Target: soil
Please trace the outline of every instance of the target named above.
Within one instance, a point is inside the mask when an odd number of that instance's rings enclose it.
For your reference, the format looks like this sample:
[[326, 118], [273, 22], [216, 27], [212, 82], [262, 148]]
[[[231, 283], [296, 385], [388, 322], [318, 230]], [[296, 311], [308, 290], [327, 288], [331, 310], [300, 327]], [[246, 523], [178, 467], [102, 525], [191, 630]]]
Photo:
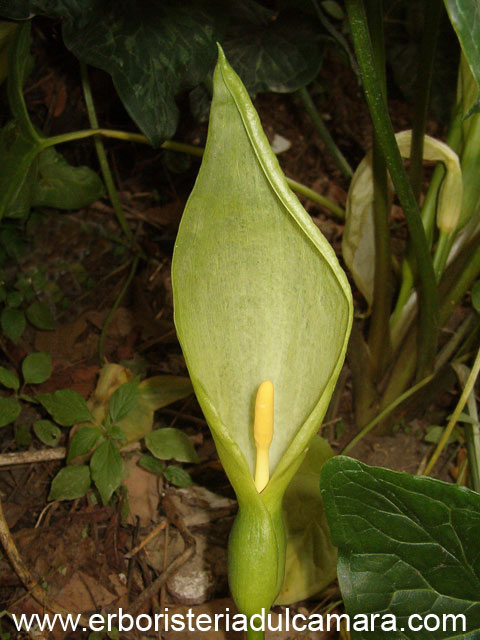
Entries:
[[[88, 498], [52, 503], [47, 500], [52, 479], [65, 462], [61, 459], [28, 461], [32, 453], [46, 450], [34, 436], [27, 446], [20, 446], [13, 426], [3, 427], [0, 445], [0, 494], [6, 521], [23, 562], [49, 599], [71, 611], [94, 612], [132, 608], [174, 559], [186, 560], [171, 577], [140, 604], [138, 612], [154, 611], [166, 606], [181, 612], [193, 606], [197, 613], [234, 609], [226, 581], [226, 544], [236, 508], [235, 497], [220, 464], [206, 423], [194, 396], [157, 411], [154, 424], [181, 428], [195, 445], [201, 462], [184, 466], [193, 479], [193, 486], [180, 490], [136, 466], [139, 450], [130, 451], [128, 487], [130, 514], [125, 516], [125, 500], [119, 497], [109, 506], [100, 506]], [[109, 200], [105, 198], [78, 212], [39, 211], [28, 225], [28, 251], [13, 268], [28, 276], [41, 271], [47, 285], [37, 295], [55, 313], [56, 329], [46, 332], [28, 327], [17, 346], [2, 337], [0, 365], [19, 371], [23, 357], [33, 351], [46, 351], [52, 355], [54, 368], [51, 378], [34, 391], [49, 392], [68, 387], [88, 398], [96, 387], [100, 366], [98, 352], [99, 338], [108, 314], [116, 302], [131, 269], [133, 256], [124, 241]], [[161, 374], [188, 375], [174, 329], [170, 269], [173, 244], [181, 215], [199, 166], [198, 159], [188, 159], [189, 167], [177, 172], [169, 153], [120, 142], [105, 141], [120, 199], [136, 241], [145, 256], [113, 316], [103, 345], [102, 362], [126, 363], [149, 376]], [[281, 134], [291, 145], [279, 158], [286, 175], [305, 184], [344, 207], [348, 183], [330, 157], [298, 99], [293, 95], [261, 94], [254, 100], [269, 139]], [[36, 67], [26, 86], [27, 105], [36, 124], [51, 135], [88, 126], [75, 63], [62, 48], [60, 56], [36, 38]], [[323, 75], [312, 91], [330, 132], [353, 167], [357, 165], [370, 145], [371, 126], [358, 82], [351, 70], [333, 56], [325, 63]], [[399, 418], [396, 431], [384, 437], [372, 432], [350, 454], [370, 464], [416, 473], [432, 446], [424, 441], [425, 428], [432, 420], [426, 413]], [[12, 613], [45, 612], [45, 608], [27, 591], [4, 554], [0, 556], [0, 608]], [[105, 127], [135, 130], [103, 72], [91, 70], [92, 84], [100, 120]], [[340, 451], [356, 432], [352, 411], [351, 387], [348, 376], [338, 411], [324, 431], [335, 451]], [[303, 198], [306, 209], [339, 254], [343, 226], [325, 210]], [[90, 139], [62, 148], [69, 162], [98, 168], [93, 145]], [[300, 612], [324, 611], [341, 598], [334, 582], [324, 594], [293, 606]], [[204, 144], [207, 124], [198, 124], [186, 113], [176, 139], [193, 144]], [[389, 104], [396, 129], [408, 128], [412, 116], [407, 105], [397, 100]], [[448, 413], [453, 397], [447, 393], [429, 411], [437, 420]], [[18, 638], [29, 636], [16, 633], [7, 614], [0, 619], [2, 631]], [[36, 406], [20, 416], [22, 425], [44, 416]], [[48, 635], [51, 640], [88, 636], [57, 631]], [[456, 455], [451, 465], [454, 472], [464, 451], [449, 450]], [[314, 633], [301, 637], [334, 638], [336, 634]], [[67, 428], [58, 447], [68, 445]], [[220, 632], [204, 634], [210, 639], [224, 637]], [[21, 455], [13, 465], [7, 455]], [[196, 553], [187, 555], [194, 538]], [[397, 241], [403, 243], [401, 221]], [[449, 478], [448, 462], [441, 473]], [[128, 554], [140, 543], [141, 549], [133, 555]], [[129, 632], [120, 637], [141, 637]], [[170, 631], [161, 635], [174, 638]]]

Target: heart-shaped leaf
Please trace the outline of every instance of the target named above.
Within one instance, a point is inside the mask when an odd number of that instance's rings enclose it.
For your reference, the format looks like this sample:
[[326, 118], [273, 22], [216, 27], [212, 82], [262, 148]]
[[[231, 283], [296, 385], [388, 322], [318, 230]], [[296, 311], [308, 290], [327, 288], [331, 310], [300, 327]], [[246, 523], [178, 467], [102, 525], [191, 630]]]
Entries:
[[[350, 458], [339, 456], [327, 462], [322, 469], [321, 488], [333, 543], [339, 547], [338, 577], [348, 615], [375, 614], [396, 616], [397, 633], [391, 636], [403, 640], [418, 640], [422, 632], [409, 627], [410, 616], [420, 614], [425, 621], [428, 614], [434, 614], [442, 621], [442, 615], [463, 615], [465, 624], [458, 617], [456, 633], [452, 633], [452, 616], [445, 621], [446, 628], [432, 626], [427, 637], [437, 640], [457, 639], [472, 640], [480, 636], [480, 558], [478, 550], [480, 535], [480, 496], [473, 491], [436, 480], [368, 466]], [[352, 631], [352, 640], [381, 640], [386, 634], [377, 627], [375, 631]], [[422, 621], [415, 618], [415, 626]]]

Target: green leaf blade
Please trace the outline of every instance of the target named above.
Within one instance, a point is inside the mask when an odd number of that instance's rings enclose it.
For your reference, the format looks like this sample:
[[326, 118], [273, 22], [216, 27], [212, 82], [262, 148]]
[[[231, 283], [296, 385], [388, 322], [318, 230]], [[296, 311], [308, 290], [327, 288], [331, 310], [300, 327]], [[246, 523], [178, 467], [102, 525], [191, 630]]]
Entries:
[[62, 426], [71, 426], [76, 423], [94, 421], [94, 418], [87, 406], [86, 402], [82, 396], [71, 389], [57, 390], [52, 394], [40, 394], [35, 397], [50, 414], [56, 422]]
[[21, 406], [15, 398], [7, 397], [0, 397], [0, 427], [3, 427], [7, 425], [16, 420], [19, 415], [21, 410]]
[[139, 391], [138, 388], [140, 379], [136, 378], [121, 385], [112, 395], [109, 402], [109, 413], [112, 424], [120, 421], [130, 413], [137, 407]]
[[91, 481], [89, 467], [85, 465], [73, 466], [63, 468], [53, 479], [49, 495], [47, 500], [72, 500], [83, 497], [89, 489]]
[[85, 426], [76, 431], [71, 440], [68, 452], [67, 460], [67, 464], [79, 456], [88, 453], [95, 445], [103, 433], [98, 427]]
[[33, 428], [35, 434], [40, 440], [40, 441], [49, 446], [53, 447], [57, 445], [61, 437], [61, 431], [58, 426], [49, 420], [39, 420], [34, 423]]
[[43, 352], [29, 354], [23, 361], [22, 364], [22, 371], [25, 383], [30, 384], [39, 384], [47, 380], [50, 376], [52, 372], [52, 360], [50, 354]]
[[92, 478], [99, 492], [103, 502], [106, 506], [114, 491], [120, 486], [123, 476], [123, 461], [120, 453], [117, 447], [109, 439], [100, 444], [93, 454], [90, 462]]
[[2, 329], [5, 334], [14, 344], [18, 344], [18, 342], [25, 329], [26, 325], [25, 314], [19, 309], [4, 308], [0, 317], [0, 322]]
[[20, 384], [17, 374], [3, 367], [0, 367], [0, 383], [7, 388], [17, 391], [19, 388]]
[[161, 460], [166, 460], [173, 459], [177, 461], [195, 463], [200, 462], [192, 443], [186, 434], [178, 429], [166, 428], [156, 429], [145, 436], [145, 443], [147, 447], [154, 456]]
[[[322, 473], [322, 493], [333, 542], [339, 547], [338, 575], [348, 614], [396, 614], [398, 627], [405, 627], [399, 638], [415, 640], [419, 633], [408, 629], [408, 617], [413, 614], [465, 614], [468, 632], [454, 637], [473, 638], [480, 630], [480, 604], [477, 599], [480, 588], [480, 558], [478, 552], [478, 541], [480, 534], [480, 496], [472, 491], [429, 478], [419, 477], [368, 466], [345, 457], [336, 457], [325, 464]], [[352, 639], [384, 638], [379, 629], [376, 633], [358, 631], [352, 634]], [[429, 637], [440, 640], [452, 637], [451, 630], [429, 632]]]

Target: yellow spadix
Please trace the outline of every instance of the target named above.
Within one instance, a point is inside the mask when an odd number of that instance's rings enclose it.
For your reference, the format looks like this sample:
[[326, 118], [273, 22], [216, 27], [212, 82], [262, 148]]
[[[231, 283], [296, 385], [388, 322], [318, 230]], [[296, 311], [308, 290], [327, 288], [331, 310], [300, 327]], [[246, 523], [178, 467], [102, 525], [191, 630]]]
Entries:
[[256, 454], [255, 485], [259, 493], [265, 488], [269, 480], [269, 449], [273, 438], [274, 420], [274, 393], [272, 381], [266, 380], [260, 384], [256, 396], [254, 420], [254, 439], [257, 451]]

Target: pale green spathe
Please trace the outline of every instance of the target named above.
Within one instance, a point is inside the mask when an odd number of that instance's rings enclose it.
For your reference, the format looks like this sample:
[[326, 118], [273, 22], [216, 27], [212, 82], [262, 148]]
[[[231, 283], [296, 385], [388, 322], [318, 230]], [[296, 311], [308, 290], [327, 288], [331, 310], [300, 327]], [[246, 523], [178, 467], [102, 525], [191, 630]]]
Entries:
[[196, 184], [187, 205], [177, 239], [173, 268], [176, 326], [195, 389], [214, 433], [218, 420], [239, 447], [253, 476], [255, 455], [252, 429], [254, 397], [259, 384], [267, 378], [273, 382], [275, 390], [275, 432], [270, 452], [271, 474], [296, 434], [316, 407], [344, 352], [351, 311], [348, 285], [332, 250], [287, 185], [243, 85], [225, 60], [220, 59], [215, 76], [215, 93], [205, 154]]

